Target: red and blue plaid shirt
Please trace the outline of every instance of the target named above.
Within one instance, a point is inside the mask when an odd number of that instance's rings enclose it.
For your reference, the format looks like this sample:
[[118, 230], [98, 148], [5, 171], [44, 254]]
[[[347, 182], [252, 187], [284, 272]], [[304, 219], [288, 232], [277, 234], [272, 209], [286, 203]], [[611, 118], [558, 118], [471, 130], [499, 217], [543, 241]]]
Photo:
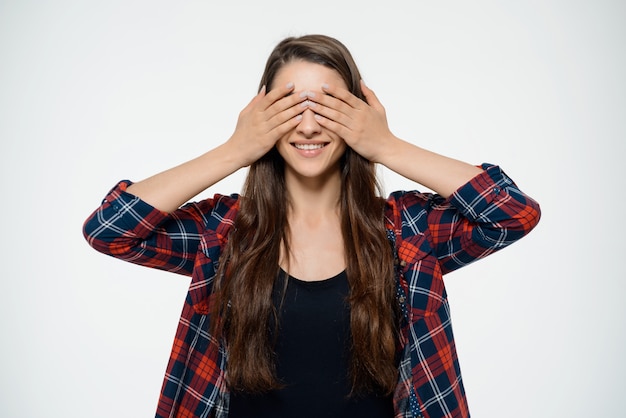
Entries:
[[[436, 418], [470, 417], [453, 337], [443, 275], [503, 248], [529, 233], [540, 219], [540, 209], [536, 202], [521, 192], [513, 182], [499, 167], [485, 164], [482, 172], [447, 199], [432, 193], [395, 192], [388, 197], [385, 223], [397, 254], [398, 297], [404, 312], [400, 337], [403, 353], [399, 367], [400, 377], [394, 396], [395, 418], [419, 417]], [[209, 417], [222, 418], [228, 416], [228, 390], [225, 378], [227, 355], [225, 348], [209, 334], [208, 304], [220, 254], [238, 212], [238, 195], [216, 195], [212, 198], [188, 204], [167, 215], [125, 191], [130, 181], [121, 181], [109, 192], [101, 205], [84, 223], [84, 234], [90, 245], [99, 251], [126, 261], [191, 276], [191, 282], [179, 322], [156, 413], [157, 417]]]

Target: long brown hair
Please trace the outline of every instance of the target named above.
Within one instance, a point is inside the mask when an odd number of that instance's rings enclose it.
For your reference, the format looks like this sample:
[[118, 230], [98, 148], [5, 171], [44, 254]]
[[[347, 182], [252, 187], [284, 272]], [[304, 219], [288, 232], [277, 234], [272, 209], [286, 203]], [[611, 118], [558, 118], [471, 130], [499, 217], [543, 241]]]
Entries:
[[[231, 388], [251, 392], [261, 392], [281, 387], [276, 377], [270, 324], [277, 324], [277, 313], [271, 297], [279, 272], [279, 257], [281, 245], [289, 251], [289, 232], [287, 216], [288, 198], [284, 175], [284, 161], [275, 148], [250, 166], [243, 190], [235, 226], [223, 251], [213, 292], [211, 328], [215, 337], [224, 339], [228, 348], [227, 378]], [[384, 228], [384, 204], [374, 165], [348, 147], [340, 161], [342, 188], [340, 204], [341, 226], [345, 246], [346, 270], [350, 288], [351, 360], [350, 376], [354, 394], [378, 389], [390, 394], [397, 384], [397, 369], [395, 363], [397, 334], [396, 330], [393, 263], [390, 246]], [[309, 35], [297, 38], [291, 37], [279, 43], [269, 57], [259, 87], [266, 85], [269, 92], [276, 74], [285, 64], [299, 60], [321, 64], [337, 71], [353, 94], [363, 99], [358, 68], [346, 47], [335, 39], [322, 35]]]

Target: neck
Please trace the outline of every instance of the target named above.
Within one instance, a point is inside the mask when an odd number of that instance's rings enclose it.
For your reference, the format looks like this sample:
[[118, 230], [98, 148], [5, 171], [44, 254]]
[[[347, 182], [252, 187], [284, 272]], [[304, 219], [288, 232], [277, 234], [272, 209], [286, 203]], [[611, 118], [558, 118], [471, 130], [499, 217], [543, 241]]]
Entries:
[[341, 194], [341, 180], [339, 170], [323, 177], [309, 178], [303, 178], [291, 173], [287, 172], [285, 178], [287, 190], [290, 200], [290, 217], [309, 217], [313, 216], [318, 217], [323, 217], [327, 215], [336, 215], [339, 209]]

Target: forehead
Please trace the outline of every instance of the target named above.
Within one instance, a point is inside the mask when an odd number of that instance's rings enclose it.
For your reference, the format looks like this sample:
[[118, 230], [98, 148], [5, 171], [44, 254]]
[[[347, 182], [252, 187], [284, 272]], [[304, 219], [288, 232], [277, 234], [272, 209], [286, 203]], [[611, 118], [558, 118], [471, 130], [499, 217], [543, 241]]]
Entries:
[[320, 89], [322, 84], [326, 83], [347, 88], [345, 82], [337, 71], [323, 65], [306, 61], [299, 60], [287, 63], [277, 72], [274, 84], [282, 85], [293, 81], [296, 90], [307, 89]]

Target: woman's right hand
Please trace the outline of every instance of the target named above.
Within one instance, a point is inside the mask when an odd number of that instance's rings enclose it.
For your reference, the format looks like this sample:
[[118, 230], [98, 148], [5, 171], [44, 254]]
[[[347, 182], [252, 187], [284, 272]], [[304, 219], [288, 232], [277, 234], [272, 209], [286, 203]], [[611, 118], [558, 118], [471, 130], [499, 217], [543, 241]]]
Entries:
[[280, 138], [296, 127], [300, 120], [303, 109], [301, 105], [309, 97], [293, 94], [294, 84], [290, 83], [285, 86], [277, 87], [266, 93], [265, 86], [240, 113], [234, 133], [227, 142], [237, 152], [241, 167], [249, 166], [268, 152]]
[[286, 86], [274, 89], [266, 94], [264, 87], [240, 113], [235, 131], [229, 140], [198, 157], [172, 168], [135, 183], [128, 187], [127, 191], [139, 197], [162, 211], [171, 212], [190, 199], [239, 169], [252, 164], [270, 150], [279, 139], [297, 126], [304, 108], [300, 105], [309, 97], [293, 94], [294, 85], [290, 84]]

